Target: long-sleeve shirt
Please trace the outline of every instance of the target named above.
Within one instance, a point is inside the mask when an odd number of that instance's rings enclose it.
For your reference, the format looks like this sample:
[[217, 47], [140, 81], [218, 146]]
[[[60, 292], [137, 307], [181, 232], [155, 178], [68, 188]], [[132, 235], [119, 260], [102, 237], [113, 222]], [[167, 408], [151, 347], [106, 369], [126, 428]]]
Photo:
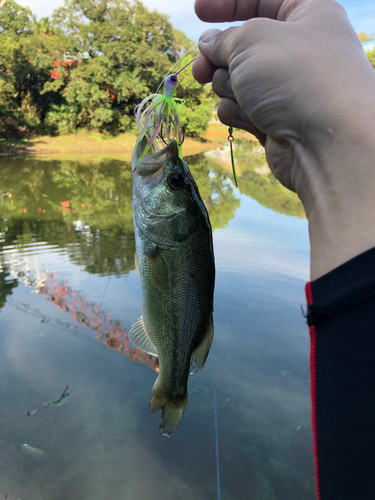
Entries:
[[306, 294], [308, 306], [307, 318], [311, 336], [311, 374], [312, 416], [316, 483], [318, 500], [375, 500], [375, 296], [375, 248], [356, 257], [314, 281], [306, 283]]

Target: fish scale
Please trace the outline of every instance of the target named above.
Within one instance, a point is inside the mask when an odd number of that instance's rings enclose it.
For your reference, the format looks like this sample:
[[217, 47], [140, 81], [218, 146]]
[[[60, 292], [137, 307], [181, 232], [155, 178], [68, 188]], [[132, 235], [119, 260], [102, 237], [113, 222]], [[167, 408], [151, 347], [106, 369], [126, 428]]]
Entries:
[[187, 383], [190, 370], [197, 371], [203, 367], [210, 348], [213, 336], [213, 299], [215, 272], [211, 227], [207, 211], [200, 197], [197, 186], [187, 165], [180, 157], [177, 142], [172, 140], [164, 149], [140, 159], [145, 145], [140, 141], [136, 146], [133, 155], [133, 207], [138, 271], [140, 276], [143, 299], [142, 316], [129, 332], [129, 338], [138, 347], [159, 356], [159, 373], [150, 397], [150, 412], [162, 411], [160, 427], [165, 435], [169, 436], [177, 429], [187, 402]]

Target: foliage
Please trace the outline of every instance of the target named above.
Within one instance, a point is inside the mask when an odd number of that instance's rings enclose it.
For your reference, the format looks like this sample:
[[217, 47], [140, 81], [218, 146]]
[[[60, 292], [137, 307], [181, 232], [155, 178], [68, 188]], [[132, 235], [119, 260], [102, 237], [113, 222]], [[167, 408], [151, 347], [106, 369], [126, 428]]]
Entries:
[[374, 38], [373, 37], [372, 35], [369, 35], [365, 32], [358, 32], [357, 34], [361, 42], [362, 43], [370, 41]]
[[[51, 19], [45, 18], [37, 20], [30, 10], [20, 6], [12, 0], [8, 0], [0, 9], [0, 137], [13, 137], [31, 134], [71, 132], [80, 128], [91, 129], [114, 134], [134, 127], [133, 112], [135, 107], [144, 97], [155, 92], [169, 70], [186, 50], [194, 45], [182, 32], [174, 29], [166, 15], [147, 9], [139, 0], [65, 0], [64, 6], [55, 10]], [[186, 70], [181, 74], [179, 94], [187, 101], [186, 115], [184, 125], [188, 134], [196, 134], [204, 131], [211, 116], [213, 103], [212, 94], [194, 80], [190, 71]], [[63, 56], [67, 53], [73, 57], [73, 61], [66, 62]]]
[[5, 306], [7, 296], [12, 294], [12, 289], [18, 286], [18, 282], [16, 279], [12, 279], [9, 271], [6, 265], [0, 261], [0, 265], [1, 269], [0, 274], [0, 310]]
[[254, 199], [262, 205], [280, 213], [301, 218], [305, 218], [305, 212], [302, 204], [297, 195], [284, 187], [275, 178], [267, 166], [266, 158], [264, 148], [258, 144], [254, 144], [249, 147], [248, 143], [237, 140], [235, 146], [236, 165], [242, 174], [240, 178], [238, 187], [239, 191]]
[[50, 93], [42, 96], [41, 91], [46, 83], [51, 79], [51, 68], [54, 59], [58, 58], [68, 43], [66, 36], [53, 29], [48, 18], [43, 18], [37, 21], [29, 9], [19, 6], [12, 0], [7, 0], [0, 10], [0, 47], [0, 115], [2, 123], [0, 127], [0, 136], [5, 137], [26, 135], [33, 131], [41, 133], [48, 131], [43, 124], [51, 104], [61, 102], [61, 98]]
[[375, 49], [372, 51], [371, 51], [366, 52], [366, 54], [370, 62], [374, 68], [375, 70]]
[[[194, 79], [191, 72], [187, 69], [179, 74], [179, 83], [177, 87], [177, 97], [181, 98], [186, 100], [186, 105], [182, 116], [181, 123], [188, 135], [196, 135], [204, 133], [207, 130], [208, 124], [212, 117], [213, 111], [219, 100], [212, 90], [210, 85], [203, 87]], [[182, 68], [184, 65], [189, 63], [198, 53], [197, 48], [182, 59], [178, 66]]]
[[[66, 248], [71, 260], [85, 268], [90, 273], [109, 274], [115, 262], [117, 274], [125, 274], [134, 268], [134, 231], [132, 221], [132, 192], [131, 169], [128, 163], [114, 160], [97, 162], [49, 161], [25, 160], [0, 161], [2, 182], [0, 189], [0, 234], [4, 235], [0, 243], [0, 255], [2, 246], [40, 241]], [[201, 196], [209, 211], [213, 228], [224, 227], [233, 216], [240, 202], [227, 179], [227, 174], [218, 170], [214, 163], [197, 157], [187, 159], [199, 186]]]

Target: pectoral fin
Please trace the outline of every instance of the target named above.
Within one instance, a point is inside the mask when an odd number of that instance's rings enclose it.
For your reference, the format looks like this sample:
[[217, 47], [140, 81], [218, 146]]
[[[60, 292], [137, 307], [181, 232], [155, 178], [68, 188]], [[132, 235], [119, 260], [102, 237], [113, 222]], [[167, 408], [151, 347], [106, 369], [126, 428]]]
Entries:
[[147, 333], [143, 320], [142, 315], [132, 326], [129, 332], [128, 337], [131, 342], [138, 348], [147, 353], [158, 357], [157, 349], [150, 339]]
[[213, 318], [211, 314], [206, 332], [201, 342], [198, 347], [194, 350], [191, 358], [190, 369], [190, 374], [192, 375], [198, 372], [204, 365], [210, 350], [211, 344], [213, 339], [214, 331]]

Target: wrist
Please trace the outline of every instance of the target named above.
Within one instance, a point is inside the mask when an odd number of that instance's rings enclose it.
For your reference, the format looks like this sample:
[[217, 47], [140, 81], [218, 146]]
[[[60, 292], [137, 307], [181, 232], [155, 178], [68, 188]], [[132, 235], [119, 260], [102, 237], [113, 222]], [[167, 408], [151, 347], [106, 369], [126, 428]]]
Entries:
[[363, 252], [375, 246], [375, 146], [373, 140], [375, 133], [375, 113], [368, 118], [365, 113], [358, 113], [355, 120], [351, 119], [338, 135], [333, 131], [327, 132], [330, 138], [318, 154], [303, 155], [308, 164], [301, 168], [307, 180], [305, 192], [300, 196], [304, 203], [309, 224], [311, 251], [311, 278], [315, 279]]

